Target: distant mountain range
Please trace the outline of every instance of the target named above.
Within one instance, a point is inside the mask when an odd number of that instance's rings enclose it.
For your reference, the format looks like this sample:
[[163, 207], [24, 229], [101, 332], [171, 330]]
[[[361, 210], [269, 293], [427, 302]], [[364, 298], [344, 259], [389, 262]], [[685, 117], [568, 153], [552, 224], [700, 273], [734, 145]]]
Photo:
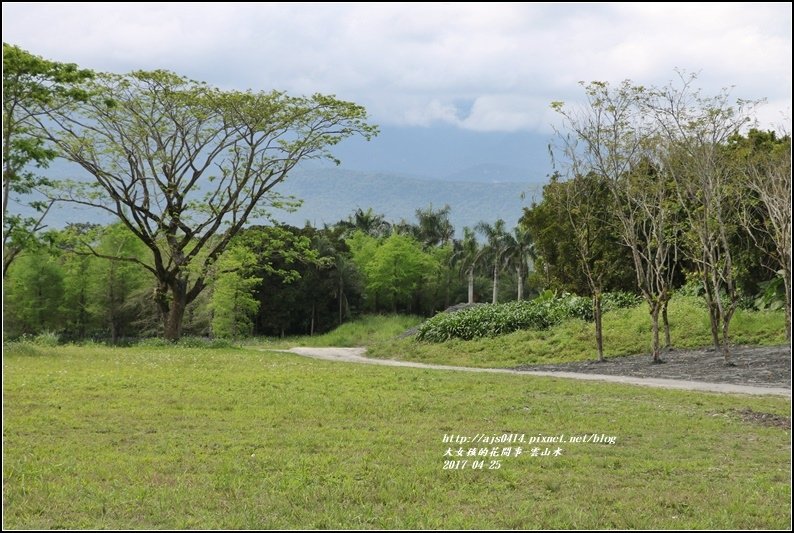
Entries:
[[[357, 171], [337, 167], [296, 169], [275, 190], [284, 195], [291, 195], [304, 202], [296, 212], [279, 211], [274, 214], [276, 219], [292, 225], [303, 226], [307, 221], [315, 226], [335, 223], [348, 217], [358, 208], [365, 210], [371, 208], [391, 222], [398, 222], [402, 219], [415, 223], [415, 210], [432, 206], [437, 209], [447, 205], [451, 207], [450, 218], [459, 237], [464, 226], [473, 226], [482, 220], [491, 223], [501, 217], [512, 227], [523, 214], [523, 208], [540, 199], [543, 184], [527, 180], [518, 182], [502, 181], [502, 177], [515, 179], [515, 170], [508, 167], [479, 165], [447, 176], [442, 180], [423, 179], [412, 176], [380, 172]], [[49, 227], [62, 227], [71, 222], [107, 223], [113, 218], [101, 211], [65, 205], [52, 211], [47, 219]], [[62, 161], [55, 161], [47, 173], [56, 178], [70, 176], [75, 178], [76, 169]], [[78, 179], [91, 179], [88, 175], [78, 173]]]
[[[463, 226], [473, 226], [482, 220], [491, 223], [500, 217], [513, 226], [523, 214], [523, 207], [531, 205], [533, 200], [539, 200], [543, 183], [518, 182], [448, 181], [418, 179], [414, 177], [385, 173], [353, 171], [339, 168], [323, 169], [301, 169], [290, 176], [278, 189], [282, 194], [292, 195], [303, 200], [302, 206], [297, 212], [278, 214], [277, 218], [293, 225], [302, 225], [307, 221], [316, 226], [326, 223], [331, 224], [346, 218], [358, 208], [365, 209], [371, 208], [376, 212], [384, 215], [389, 222], [404, 219], [410, 222], [415, 221], [415, 210], [432, 205], [436, 209], [448, 204], [451, 208], [450, 219], [460, 236]], [[480, 170], [484, 173], [491, 171], [483, 165]], [[492, 176], [500, 176], [498, 167]]]

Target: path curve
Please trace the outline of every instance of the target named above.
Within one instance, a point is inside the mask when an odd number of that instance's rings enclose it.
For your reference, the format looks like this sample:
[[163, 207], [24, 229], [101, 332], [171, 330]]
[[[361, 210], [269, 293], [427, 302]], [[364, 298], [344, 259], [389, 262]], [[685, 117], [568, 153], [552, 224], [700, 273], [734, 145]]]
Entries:
[[297, 347], [286, 350], [266, 350], [298, 355], [322, 360], [351, 363], [439, 370], [538, 376], [609, 382], [672, 389], [757, 395], [774, 395], [791, 397], [791, 390], [786, 388], [728, 384], [656, 378], [649, 378], [554, 371], [520, 371], [509, 369], [463, 367], [412, 362], [387, 359], [377, 359], [365, 357], [366, 348], [362, 347], [347, 348], [333, 347]]

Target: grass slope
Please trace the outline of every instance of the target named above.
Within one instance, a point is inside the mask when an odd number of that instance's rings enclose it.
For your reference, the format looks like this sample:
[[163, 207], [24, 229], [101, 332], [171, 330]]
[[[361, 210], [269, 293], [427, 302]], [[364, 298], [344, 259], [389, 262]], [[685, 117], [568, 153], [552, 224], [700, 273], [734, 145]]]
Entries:
[[[6, 350], [4, 361], [3, 527], [8, 528], [192, 529], [391, 528], [425, 529], [652, 528], [785, 529], [790, 527], [790, 431], [745, 423], [739, 409], [788, 415], [789, 400], [661, 390], [523, 376], [487, 375], [332, 363], [246, 349], [59, 347], [29, 347]], [[500, 469], [474, 469], [444, 470], [445, 433], [473, 437], [477, 434], [574, 435], [598, 433], [616, 437], [615, 444], [563, 444], [561, 457], [531, 457], [528, 443], [520, 456], [501, 459]]]
[[391, 341], [408, 329], [420, 324], [423, 318], [416, 316], [392, 314], [394, 315], [366, 315], [351, 322], [345, 323], [330, 332], [314, 336], [300, 336], [280, 338], [264, 337], [257, 337], [244, 340], [244, 346], [268, 349], [285, 349], [300, 346], [326, 346], [349, 347], [366, 346]]
[[[525, 330], [502, 336], [468, 341], [452, 340], [441, 343], [419, 342], [413, 339], [390, 339], [378, 341], [369, 347], [368, 356], [399, 359], [431, 363], [478, 367], [512, 367], [524, 364], [557, 363], [595, 359], [596, 353], [593, 324], [578, 320], [569, 320], [546, 330]], [[607, 357], [611, 357], [650, 352], [651, 328], [646, 304], [634, 308], [611, 311], [603, 316], [604, 348]], [[670, 302], [669, 313], [672, 342], [676, 348], [693, 348], [711, 345], [711, 334], [707, 313], [700, 300], [692, 297], [677, 296]], [[737, 310], [732, 322], [732, 341], [736, 344], [748, 344], [773, 345], [786, 343], [785, 317], [783, 311], [765, 312]]]

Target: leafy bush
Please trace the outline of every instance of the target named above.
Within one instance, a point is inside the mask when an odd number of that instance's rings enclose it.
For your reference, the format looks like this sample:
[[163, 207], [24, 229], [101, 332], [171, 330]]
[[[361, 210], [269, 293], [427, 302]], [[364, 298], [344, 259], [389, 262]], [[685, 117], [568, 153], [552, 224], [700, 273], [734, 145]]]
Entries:
[[632, 308], [642, 303], [642, 297], [633, 293], [621, 291], [604, 293], [602, 297], [602, 311], [606, 312], [624, 308]]
[[[454, 313], [443, 313], [436, 315], [419, 326], [417, 339], [433, 342], [442, 342], [454, 338], [469, 340], [482, 337], [493, 337], [506, 334], [523, 329], [546, 329], [567, 319], [575, 318], [587, 321], [593, 321], [593, 308], [591, 299], [566, 293], [560, 295], [547, 291], [532, 301], [511, 302], [504, 304], [486, 304]], [[627, 293], [604, 294], [604, 311], [632, 306], [639, 304], [639, 299], [634, 295]]]
[[786, 301], [785, 298], [785, 288], [783, 276], [783, 271], [778, 271], [778, 276], [768, 281], [759, 283], [759, 293], [753, 301], [754, 308], [758, 310], [777, 310], [785, 308]]

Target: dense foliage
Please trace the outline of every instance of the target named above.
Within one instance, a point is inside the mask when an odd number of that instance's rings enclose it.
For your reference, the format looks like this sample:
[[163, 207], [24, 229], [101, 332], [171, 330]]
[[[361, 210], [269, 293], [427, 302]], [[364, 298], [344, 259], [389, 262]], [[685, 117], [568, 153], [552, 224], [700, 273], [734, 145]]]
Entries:
[[[441, 313], [423, 323], [419, 328], [418, 339], [427, 341], [441, 342], [454, 338], [469, 340], [482, 337], [492, 337], [523, 329], [546, 329], [570, 318], [576, 318], [587, 321], [593, 321], [593, 304], [591, 299], [565, 293], [558, 295], [548, 292], [530, 301], [519, 301], [502, 304], [483, 304], [453, 313]], [[618, 292], [603, 294], [603, 305], [604, 311], [625, 307], [631, 307], [639, 304], [639, 300], [634, 294]]]

